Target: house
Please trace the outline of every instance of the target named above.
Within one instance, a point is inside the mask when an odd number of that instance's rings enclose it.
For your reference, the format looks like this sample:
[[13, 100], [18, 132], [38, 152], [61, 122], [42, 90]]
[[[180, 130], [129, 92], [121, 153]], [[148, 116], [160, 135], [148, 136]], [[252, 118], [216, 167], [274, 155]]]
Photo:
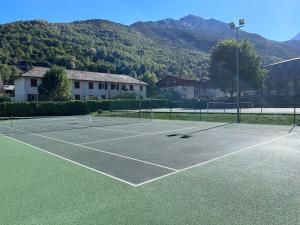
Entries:
[[224, 93], [219, 89], [216, 89], [212, 88], [210, 83], [208, 79], [198, 80], [190, 79], [179, 77], [169, 75], [160, 80], [157, 84], [159, 91], [171, 97], [176, 97], [184, 99], [188, 99], [211, 98], [215, 98], [224, 97]]
[[[99, 99], [108, 99], [115, 96], [120, 95], [131, 93], [142, 99], [146, 98], [146, 83], [126, 75], [120, 75], [114, 74], [93, 72], [73, 70], [66, 70], [67, 76], [71, 82], [72, 88], [72, 98], [76, 100], [82, 100], [98, 98]], [[16, 79], [15, 80], [15, 101], [34, 101], [38, 100], [38, 87], [40, 84], [42, 78], [49, 68], [41, 67], [34, 67], [33, 69], [25, 73]]]
[[5, 93], [6, 93], [12, 96], [14, 93], [15, 86], [13, 85], [3, 85], [3, 86]]
[[268, 70], [268, 75], [265, 81], [265, 86], [264, 95], [271, 97], [285, 97], [300, 96], [300, 57], [291, 59], [264, 66], [264, 68]]

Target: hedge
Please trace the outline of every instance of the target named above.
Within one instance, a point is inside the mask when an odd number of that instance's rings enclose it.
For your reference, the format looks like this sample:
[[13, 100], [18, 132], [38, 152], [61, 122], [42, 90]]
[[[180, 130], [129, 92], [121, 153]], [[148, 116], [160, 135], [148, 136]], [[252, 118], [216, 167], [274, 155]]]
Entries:
[[99, 109], [106, 110], [104, 111], [113, 110], [134, 110], [139, 109], [140, 101], [142, 109], [159, 108], [168, 107], [168, 101], [166, 100], [127, 100], [104, 100], [102, 101], [92, 100], [90, 101], [77, 101], [55, 102], [26, 102], [16, 103], [12, 102], [0, 103], [0, 116], [14, 116], [18, 117], [31, 116], [57, 116], [78, 115], [82, 115], [97, 111]]

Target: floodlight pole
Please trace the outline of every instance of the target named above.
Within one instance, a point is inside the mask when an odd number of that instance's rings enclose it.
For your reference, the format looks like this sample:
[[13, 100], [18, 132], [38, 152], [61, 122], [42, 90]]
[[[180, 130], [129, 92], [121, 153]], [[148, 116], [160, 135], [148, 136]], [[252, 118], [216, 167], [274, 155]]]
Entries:
[[139, 97], [138, 95], [139, 99], [139, 118], [141, 118], [141, 99], [142, 93], [141, 89], [142, 83], [141, 81], [142, 77], [142, 67], [141, 69], [142, 63], [142, 56], [144, 55], [144, 51], [143, 50], [139, 50], [138, 52], [140, 64], [139, 73]]
[[240, 90], [239, 73], [239, 38], [238, 33], [240, 28], [244, 27], [244, 21], [242, 18], [239, 22], [239, 26], [235, 26], [235, 24], [233, 23], [230, 24], [230, 27], [236, 31], [236, 40], [237, 44], [236, 51], [236, 79], [237, 97], [237, 102], [236, 100], [237, 107], [237, 111], [236, 122], [239, 123], [240, 123]]
[[238, 38], [238, 34], [239, 28], [237, 28], [236, 31], [236, 40], [237, 44], [236, 53], [236, 80], [237, 96], [237, 115], [236, 122], [239, 123], [240, 123], [240, 93], [239, 76], [239, 48], [238, 43], [239, 45]]

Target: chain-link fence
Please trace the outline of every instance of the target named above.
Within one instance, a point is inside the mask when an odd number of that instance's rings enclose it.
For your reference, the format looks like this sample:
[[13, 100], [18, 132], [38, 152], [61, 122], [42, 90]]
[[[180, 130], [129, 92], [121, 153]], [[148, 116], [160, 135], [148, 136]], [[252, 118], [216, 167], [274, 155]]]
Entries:
[[[79, 115], [109, 113], [124, 112], [131, 113], [136, 112], [139, 117], [158, 119], [177, 120], [205, 121], [222, 122], [235, 122], [237, 118], [237, 105], [235, 101], [209, 101], [199, 100], [173, 101], [162, 99], [141, 100], [131, 99], [125, 99], [121, 100], [100, 100], [74, 101], [52, 102], [22, 102], [18, 103], [14, 102], [0, 102], [0, 117], [21, 116], [60, 116]], [[242, 99], [240, 103], [240, 118], [242, 123], [256, 123], [269, 124], [292, 125], [300, 125], [300, 99], [292, 98], [294, 99], [283, 99], [256, 101], [246, 99]]]

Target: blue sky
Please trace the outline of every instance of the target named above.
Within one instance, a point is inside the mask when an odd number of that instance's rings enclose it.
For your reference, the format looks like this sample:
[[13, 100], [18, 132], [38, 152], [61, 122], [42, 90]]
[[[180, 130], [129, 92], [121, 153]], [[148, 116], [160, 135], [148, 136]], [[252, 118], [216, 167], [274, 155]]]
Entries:
[[159, 20], [166, 18], [172, 18], [177, 19], [189, 14], [200, 16], [207, 19], [214, 18], [226, 22], [236, 21], [240, 18], [245, 18], [247, 23], [245, 30], [250, 32], [257, 33], [273, 40], [283, 41], [293, 38], [296, 34], [300, 32], [300, 0], [200, 0], [47, 0], [4, 0], [1, 3], [1, 10], [0, 23], [6, 23], [18, 20], [37, 19], [44, 19], [53, 22], [64, 22], [96, 18], [101, 19], [106, 19], [125, 24], [130, 24], [139, 21]]

